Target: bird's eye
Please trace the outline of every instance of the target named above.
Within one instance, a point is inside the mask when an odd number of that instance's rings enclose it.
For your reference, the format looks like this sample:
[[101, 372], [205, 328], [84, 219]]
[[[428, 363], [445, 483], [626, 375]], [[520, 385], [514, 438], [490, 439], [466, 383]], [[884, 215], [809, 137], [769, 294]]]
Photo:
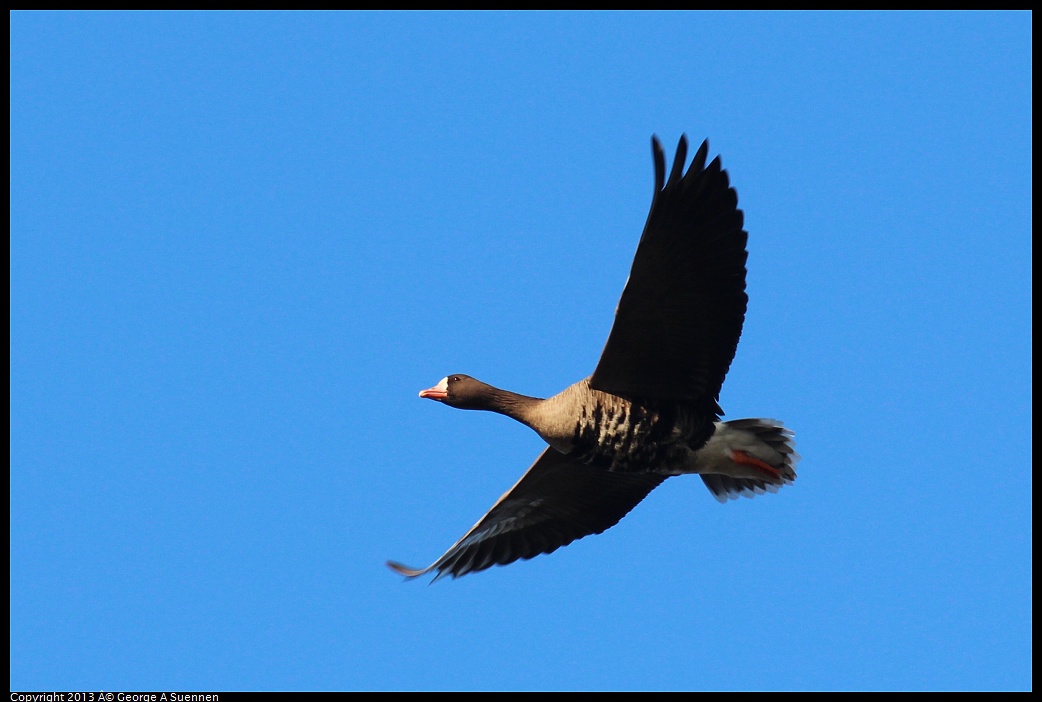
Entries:
[[451, 376], [449, 381], [456, 382], [460, 381], [460, 377], [458, 376]]

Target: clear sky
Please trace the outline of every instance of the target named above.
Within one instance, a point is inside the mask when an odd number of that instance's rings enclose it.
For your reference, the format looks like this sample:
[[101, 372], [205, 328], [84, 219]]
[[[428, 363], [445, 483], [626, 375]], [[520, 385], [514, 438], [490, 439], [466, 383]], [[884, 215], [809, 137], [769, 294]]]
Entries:
[[[1031, 19], [1030, 13], [86, 14], [11, 14], [10, 249], [11, 689], [696, 690], [1030, 689], [1032, 680]], [[543, 447], [538, 435], [500, 415], [452, 410], [416, 396], [448, 373], [462, 372], [528, 395], [549, 396], [594, 370], [653, 194], [652, 133], [672, 152], [681, 133], [723, 157], [749, 230], [749, 315], [720, 400], [729, 418], [775, 416], [794, 429], [802, 459], [794, 487], [720, 506], [695, 476], [670, 479], [613, 529], [536, 559], [452, 580], [403, 582], [383, 561], [425, 565], [447, 549], [521, 474]]]

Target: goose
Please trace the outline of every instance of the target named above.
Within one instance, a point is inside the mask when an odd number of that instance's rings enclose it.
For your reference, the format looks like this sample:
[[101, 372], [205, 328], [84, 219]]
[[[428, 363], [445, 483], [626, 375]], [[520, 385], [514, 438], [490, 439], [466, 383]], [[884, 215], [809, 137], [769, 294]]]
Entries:
[[650, 211], [603, 352], [592, 374], [546, 400], [503, 390], [463, 374], [450, 374], [418, 396], [458, 409], [501, 413], [533, 429], [548, 445], [531, 466], [469, 531], [428, 567], [416, 569], [388, 560], [388, 567], [410, 579], [435, 571], [433, 582], [445, 576], [456, 577], [554, 551], [578, 539], [610, 529], [668, 477], [697, 473], [718, 502], [775, 491], [796, 479], [794, 433], [774, 419], [741, 419], [722, 423], [719, 392], [739, 342], [747, 306], [746, 284], [747, 238], [742, 211], [718, 155], [707, 167], [708, 140], [702, 142], [686, 172], [687, 138], [681, 136], [668, 180], [663, 149], [657, 137], [652, 137], [655, 184]]

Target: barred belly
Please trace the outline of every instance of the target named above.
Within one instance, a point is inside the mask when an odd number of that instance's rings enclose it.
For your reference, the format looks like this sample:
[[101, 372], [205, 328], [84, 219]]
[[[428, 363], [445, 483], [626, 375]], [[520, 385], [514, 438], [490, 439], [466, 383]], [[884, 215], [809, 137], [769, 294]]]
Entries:
[[610, 470], [624, 472], [657, 472], [671, 474], [690, 458], [689, 444], [697, 442], [696, 448], [701, 446], [712, 433], [711, 423], [700, 429], [692, 425], [691, 415], [671, 403], [657, 403], [626, 399], [605, 393], [595, 392], [593, 396], [594, 401], [584, 406], [575, 424], [570, 455], [583, 462]]

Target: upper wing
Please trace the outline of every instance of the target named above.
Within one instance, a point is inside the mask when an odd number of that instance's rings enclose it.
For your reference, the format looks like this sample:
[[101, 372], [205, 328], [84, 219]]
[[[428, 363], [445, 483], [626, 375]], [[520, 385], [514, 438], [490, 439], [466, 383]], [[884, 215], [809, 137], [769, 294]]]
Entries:
[[553, 551], [589, 534], [600, 533], [614, 525], [667, 477], [662, 475], [610, 472], [579, 463], [548, 447], [515, 485], [502, 496], [493, 506], [465, 535], [434, 563], [424, 569], [413, 569], [396, 562], [388, 562], [389, 566], [402, 575], [413, 578], [435, 570], [439, 573], [435, 580], [446, 575], [457, 576]]
[[590, 380], [591, 387], [614, 394], [683, 401], [716, 401], [740, 337], [747, 303], [746, 287], [747, 232], [743, 230], [743, 213], [737, 207], [737, 196], [717, 158], [705, 166], [709, 142], [703, 142], [686, 174], [683, 170], [688, 141], [682, 135], [669, 179], [665, 181], [665, 157], [659, 141], [653, 137], [656, 185], [652, 204], [604, 351]]

